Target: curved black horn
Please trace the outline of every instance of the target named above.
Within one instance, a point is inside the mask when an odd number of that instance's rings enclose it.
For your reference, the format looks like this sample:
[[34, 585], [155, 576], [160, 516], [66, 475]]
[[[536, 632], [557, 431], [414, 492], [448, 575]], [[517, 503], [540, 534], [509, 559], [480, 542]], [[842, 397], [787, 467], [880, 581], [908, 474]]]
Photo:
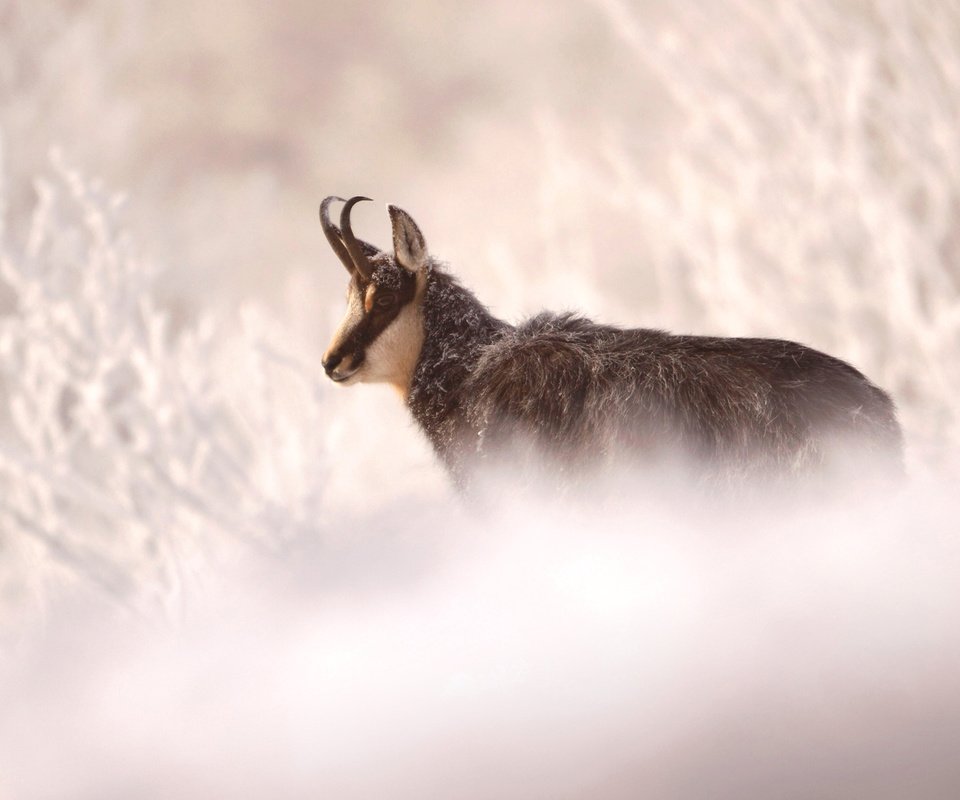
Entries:
[[356, 269], [362, 277], [369, 281], [372, 276], [373, 268], [362, 246], [353, 234], [350, 222], [350, 214], [353, 206], [359, 201], [370, 201], [370, 197], [356, 196], [346, 202], [342, 210], [340, 220], [341, 233], [343, 241]]
[[319, 213], [322, 229], [331, 247], [344, 265], [351, 274], [356, 270], [349, 253], [342, 240], [340, 230], [329, 220], [329, 204], [334, 201], [344, 202], [343, 198], [336, 196], [328, 196], [321, 202]]

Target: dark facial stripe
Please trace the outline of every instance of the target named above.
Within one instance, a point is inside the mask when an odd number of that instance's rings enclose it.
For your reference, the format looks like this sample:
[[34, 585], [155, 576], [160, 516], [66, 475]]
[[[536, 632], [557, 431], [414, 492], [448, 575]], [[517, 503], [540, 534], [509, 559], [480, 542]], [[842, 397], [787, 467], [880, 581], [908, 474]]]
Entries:
[[[359, 367], [365, 357], [365, 351], [396, 318], [404, 307], [413, 300], [416, 292], [416, 276], [403, 269], [390, 264], [391, 268], [381, 267], [375, 273], [372, 281], [365, 281], [356, 274], [353, 279], [354, 289], [358, 293], [364, 308], [363, 317], [346, 336], [338, 349], [338, 354], [342, 357], [352, 356], [352, 367]], [[375, 287], [370, 298], [369, 310], [367, 310], [367, 295], [371, 285]]]

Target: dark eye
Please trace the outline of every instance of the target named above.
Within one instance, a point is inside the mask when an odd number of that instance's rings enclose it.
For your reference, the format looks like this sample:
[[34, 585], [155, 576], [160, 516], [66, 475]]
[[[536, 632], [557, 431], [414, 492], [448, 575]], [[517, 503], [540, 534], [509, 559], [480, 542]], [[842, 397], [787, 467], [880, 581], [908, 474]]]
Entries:
[[374, 304], [376, 308], [382, 310], [391, 308], [396, 303], [396, 296], [392, 294], [380, 294], [375, 300]]

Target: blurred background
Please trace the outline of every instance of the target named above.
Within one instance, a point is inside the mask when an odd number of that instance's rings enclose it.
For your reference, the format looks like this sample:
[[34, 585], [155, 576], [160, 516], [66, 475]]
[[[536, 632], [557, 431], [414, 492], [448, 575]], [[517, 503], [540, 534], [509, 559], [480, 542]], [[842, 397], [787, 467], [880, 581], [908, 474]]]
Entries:
[[847, 359], [894, 396], [904, 422], [912, 477], [950, 484], [960, 459], [960, 5], [950, 0], [648, 2], [644, 0], [456, 3], [420, 0], [147, 3], [139, 0], [0, 1], [0, 631], [21, 647], [25, 630], [82, 594], [131, 614], [180, 619], [211, 580], [210, 567], [249, 552], [276, 554], [307, 539], [332, 548], [416, 537], [415, 529], [394, 524], [413, 499], [441, 518], [451, 497], [444, 475], [393, 393], [375, 386], [341, 390], [323, 379], [318, 359], [342, 311], [346, 275], [321, 236], [316, 207], [326, 194], [371, 196], [355, 215], [357, 233], [384, 247], [390, 240], [384, 202], [402, 206], [417, 219], [431, 248], [497, 313], [513, 320], [544, 308], [579, 310], [606, 321], [682, 332], [791, 338]]

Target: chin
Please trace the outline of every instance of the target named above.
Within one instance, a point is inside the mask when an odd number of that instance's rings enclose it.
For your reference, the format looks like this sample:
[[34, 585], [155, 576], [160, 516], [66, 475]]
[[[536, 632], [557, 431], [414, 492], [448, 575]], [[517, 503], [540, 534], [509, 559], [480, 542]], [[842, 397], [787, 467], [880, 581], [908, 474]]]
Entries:
[[364, 381], [361, 371], [357, 371], [342, 379], [332, 379], [334, 383], [340, 386], [348, 386]]

